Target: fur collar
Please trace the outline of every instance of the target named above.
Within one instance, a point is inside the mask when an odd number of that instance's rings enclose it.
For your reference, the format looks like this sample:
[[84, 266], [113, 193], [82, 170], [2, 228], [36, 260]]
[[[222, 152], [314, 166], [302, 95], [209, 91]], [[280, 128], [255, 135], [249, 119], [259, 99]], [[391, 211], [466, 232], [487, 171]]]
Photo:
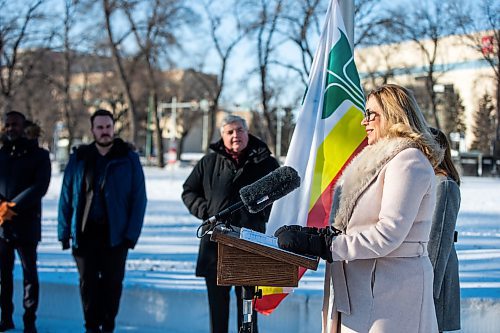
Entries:
[[361, 153], [353, 159], [344, 172], [335, 188], [335, 192], [340, 191], [340, 199], [337, 207], [333, 207], [332, 210], [335, 214], [333, 226], [336, 228], [345, 232], [350, 217], [359, 197], [376, 178], [384, 166], [395, 156], [400, 152], [408, 148], [416, 148], [416, 144], [411, 139], [405, 138], [383, 138], [373, 145], [365, 147]]

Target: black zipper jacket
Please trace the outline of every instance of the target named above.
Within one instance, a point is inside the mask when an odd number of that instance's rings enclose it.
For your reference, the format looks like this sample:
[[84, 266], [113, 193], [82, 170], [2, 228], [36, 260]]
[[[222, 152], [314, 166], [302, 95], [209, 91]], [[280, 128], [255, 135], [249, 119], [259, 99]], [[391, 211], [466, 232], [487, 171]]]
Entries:
[[[240, 201], [239, 192], [241, 188], [258, 180], [280, 166], [277, 160], [271, 156], [271, 152], [264, 142], [249, 134], [249, 141], [242, 161], [237, 165], [225, 150], [222, 139], [209, 146], [214, 152], [206, 154], [196, 165], [184, 183], [182, 197], [184, 203], [189, 210], [191, 214], [202, 220], [212, 216], [234, 203]], [[217, 243], [209, 241], [211, 236], [207, 235], [202, 238], [200, 244], [196, 272], [196, 276], [216, 276], [217, 260]], [[260, 212], [252, 214], [243, 209], [232, 215], [231, 224], [235, 226], [249, 228], [261, 232], [265, 232], [265, 225], [268, 219], [271, 206]]]
[[49, 185], [51, 174], [51, 164], [48, 151], [39, 147], [36, 140], [29, 140], [25, 138], [21, 138], [14, 141], [6, 141], [0, 150], [0, 200], [17, 203], [13, 209], [17, 214], [12, 220], [4, 223], [0, 228], [0, 238], [11, 241], [16, 241], [22, 243], [35, 243], [41, 241], [41, 216], [42, 198], [46, 193]]

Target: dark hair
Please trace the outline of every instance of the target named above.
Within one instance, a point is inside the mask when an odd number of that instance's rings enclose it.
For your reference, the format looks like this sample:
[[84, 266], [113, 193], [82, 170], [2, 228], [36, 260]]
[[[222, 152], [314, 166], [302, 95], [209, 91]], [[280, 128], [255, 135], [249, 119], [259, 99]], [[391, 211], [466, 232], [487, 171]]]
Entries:
[[110, 111], [103, 109], [98, 109], [92, 114], [90, 120], [91, 126], [93, 126], [93, 124], [95, 117], [100, 116], [106, 116], [110, 117], [114, 124], [115, 121], [113, 115]]
[[26, 137], [30, 139], [39, 139], [43, 132], [39, 124], [30, 120], [25, 120], [24, 124]]
[[12, 110], [8, 112], [5, 115], [5, 117], [12, 116], [17, 116], [21, 118], [22, 118], [23, 122], [26, 122], [26, 118], [24, 114], [18, 111]]
[[458, 172], [453, 162], [451, 155], [451, 151], [449, 142], [445, 134], [440, 130], [431, 127], [430, 130], [438, 144], [444, 149], [444, 157], [442, 161], [435, 169], [436, 172], [441, 172], [445, 173], [449, 176], [460, 186], [460, 177]]

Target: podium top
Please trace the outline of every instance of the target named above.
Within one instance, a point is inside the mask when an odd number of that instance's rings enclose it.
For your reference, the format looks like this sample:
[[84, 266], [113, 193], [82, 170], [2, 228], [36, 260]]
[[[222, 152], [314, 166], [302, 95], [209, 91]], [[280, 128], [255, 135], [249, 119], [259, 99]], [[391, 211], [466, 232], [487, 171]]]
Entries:
[[317, 270], [319, 262], [319, 257], [314, 257], [297, 254], [268, 244], [240, 238], [239, 228], [233, 227], [233, 230], [223, 227], [216, 227], [213, 232], [210, 240], [232, 247], [279, 261], [314, 270]]

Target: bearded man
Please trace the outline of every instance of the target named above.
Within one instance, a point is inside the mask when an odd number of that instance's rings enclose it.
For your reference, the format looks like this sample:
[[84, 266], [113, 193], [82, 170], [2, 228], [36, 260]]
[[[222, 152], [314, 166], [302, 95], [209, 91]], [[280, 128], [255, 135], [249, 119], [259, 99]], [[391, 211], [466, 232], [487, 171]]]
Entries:
[[115, 318], [118, 313], [128, 249], [133, 249], [138, 240], [142, 228], [147, 199], [146, 195], [144, 173], [138, 157], [129, 144], [114, 136], [114, 119], [111, 112], [100, 109], [93, 113], [90, 119], [94, 143], [80, 146], [71, 155], [65, 170], [59, 204], [58, 225], [58, 238], [62, 245], [63, 250], [70, 248], [70, 239], [73, 254], [80, 277], [80, 290], [86, 333], [106, 333], [113, 332], [115, 328]]

